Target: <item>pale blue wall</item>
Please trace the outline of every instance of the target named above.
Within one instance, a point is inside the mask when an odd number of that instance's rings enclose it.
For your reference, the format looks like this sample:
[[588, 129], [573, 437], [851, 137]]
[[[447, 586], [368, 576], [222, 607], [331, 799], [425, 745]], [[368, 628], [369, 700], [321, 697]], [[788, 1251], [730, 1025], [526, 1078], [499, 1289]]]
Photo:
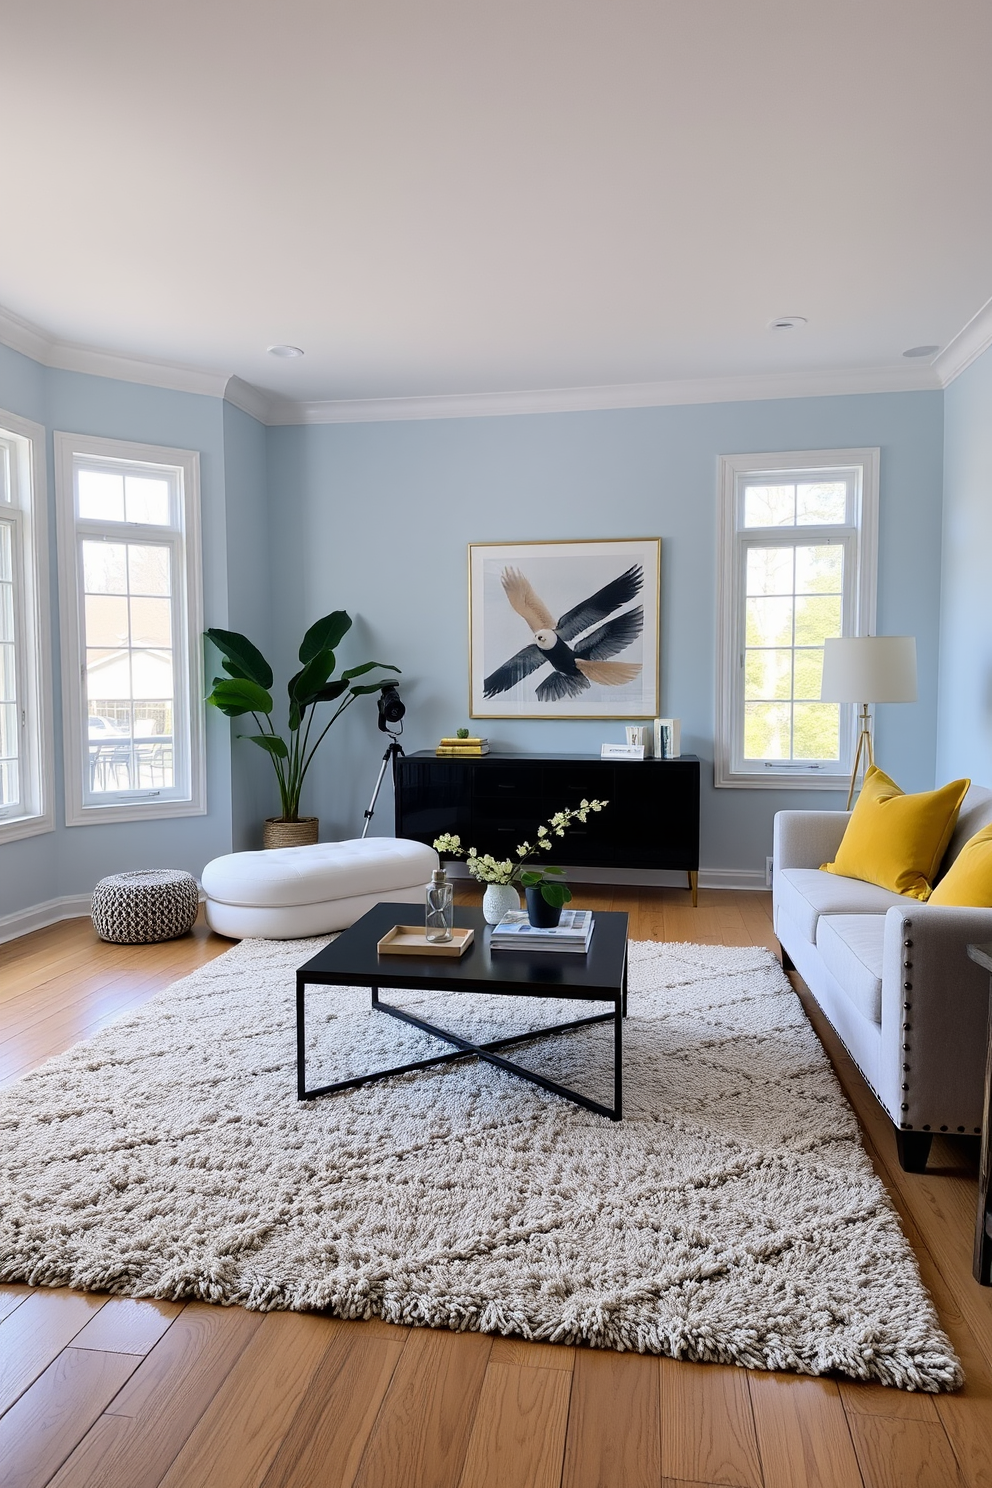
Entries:
[[987, 786], [992, 784], [992, 510], [992, 351], [987, 351], [945, 391], [945, 436], [943, 569], [941, 621], [938, 775], [942, 780], [966, 775]]
[[[225, 458], [229, 616], [227, 628], [246, 634], [268, 656], [273, 645], [270, 585], [271, 568], [269, 534], [265, 426], [226, 402], [223, 407]], [[279, 807], [271, 762], [259, 749], [235, 738], [232, 742], [232, 832], [235, 851], [261, 847], [261, 823], [266, 815], [278, 814]], [[216, 651], [207, 647], [207, 682], [218, 671]], [[244, 732], [239, 723], [234, 731]]]
[[[702, 864], [709, 868], [762, 870], [771, 846], [771, 816], [780, 807], [843, 805], [836, 792], [714, 791], [711, 770], [715, 687], [716, 465], [719, 454], [881, 445], [881, 487], [878, 631], [916, 634], [920, 652], [920, 703], [879, 711], [878, 759], [907, 790], [929, 788], [934, 776], [941, 523], [942, 395], [938, 391], [479, 419], [276, 428], [268, 435], [275, 630], [281, 657], [288, 666], [305, 625], [331, 608], [345, 607], [358, 619], [347, 645], [348, 662], [371, 656], [402, 665], [409, 712], [404, 743], [411, 749], [432, 747], [439, 735], [467, 721], [466, 545], [471, 541], [660, 535], [663, 541], [662, 710], [683, 719], [683, 748], [704, 757]], [[357, 835], [382, 751], [371, 708], [356, 707], [324, 745], [305, 806], [322, 816], [322, 837]], [[495, 746], [514, 750], [597, 751], [603, 738], [623, 736], [619, 725], [598, 722], [488, 721], [485, 727]], [[375, 830], [389, 830], [392, 803], [386, 800]]]
[[[372, 657], [400, 664], [408, 709], [407, 748], [431, 747], [440, 733], [467, 721], [466, 547], [469, 541], [655, 535], [663, 538], [662, 707], [683, 719], [684, 748], [705, 758], [702, 863], [709, 868], [760, 870], [770, 849], [771, 815], [781, 806], [842, 804], [832, 792], [713, 791], [710, 772], [715, 685], [716, 462], [718, 454], [880, 444], [882, 467], [878, 630], [917, 634], [920, 650], [921, 703], [880, 711], [878, 758], [907, 789], [926, 788], [934, 780], [941, 525], [942, 394], [916, 393], [501, 418], [264, 429], [255, 420], [216, 399], [48, 369], [0, 346], [0, 405], [47, 425], [51, 507], [51, 431], [58, 429], [195, 449], [201, 454], [206, 622], [246, 631], [277, 662], [279, 700], [304, 628], [322, 612], [346, 607], [357, 621], [341, 652], [345, 664]], [[131, 867], [169, 865], [199, 871], [210, 856], [257, 843], [260, 819], [278, 807], [268, 763], [217, 714], [208, 712], [208, 816], [66, 829], [63, 810], [57, 612], [53, 619], [57, 772], [57, 832], [0, 848], [0, 916], [58, 897], [87, 892], [101, 875]], [[358, 704], [330, 736], [315, 767], [305, 807], [321, 814], [323, 837], [357, 835], [383, 747], [370, 701]], [[603, 737], [620, 737], [619, 723], [486, 723], [497, 748], [596, 751]], [[956, 450], [974, 444], [987, 373], [977, 367], [950, 391]], [[945, 574], [947, 623], [959, 625], [952, 594], [957, 558]], [[391, 830], [391, 801], [386, 790], [373, 830]], [[962, 497], [962, 519], [970, 532], [974, 502]], [[949, 447], [948, 479], [959, 467]], [[960, 562], [972, 563], [967, 541]]]
[[225, 508], [224, 404], [218, 399], [41, 367], [0, 347], [0, 405], [44, 423], [48, 429], [49, 515], [52, 567], [54, 713], [56, 756], [56, 832], [0, 846], [0, 916], [62, 896], [86, 893], [105, 874], [140, 867], [182, 867], [198, 873], [209, 858], [231, 849], [231, 754], [227, 721], [212, 712], [207, 721], [208, 812], [206, 816], [65, 828], [64, 805], [55, 541], [52, 433], [55, 429], [200, 451], [205, 623], [227, 625], [227, 516]]

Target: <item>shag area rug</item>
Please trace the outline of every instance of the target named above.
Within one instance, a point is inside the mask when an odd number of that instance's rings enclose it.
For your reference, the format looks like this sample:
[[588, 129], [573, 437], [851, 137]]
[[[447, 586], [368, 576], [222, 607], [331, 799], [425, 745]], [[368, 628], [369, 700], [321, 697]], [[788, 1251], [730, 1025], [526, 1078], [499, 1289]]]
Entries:
[[[0, 1279], [268, 1309], [310, 1310], [816, 1374], [833, 1372], [926, 1392], [956, 1388], [963, 1378], [887, 1196], [861, 1147], [855, 1118], [785, 977], [768, 951], [679, 944], [633, 943], [625, 1043], [625, 1120], [614, 1124], [474, 1059], [304, 1103], [296, 1102], [294, 971], [325, 942], [245, 942], [0, 1094]], [[370, 1009], [368, 991], [310, 988], [311, 1084], [440, 1052], [437, 1040]], [[573, 1017], [575, 1004], [448, 994], [398, 993], [393, 999], [477, 1040]], [[611, 1094], [612, 1027], [606, 1024], [523, 1045], [513, 1056], [601, 1099]]]

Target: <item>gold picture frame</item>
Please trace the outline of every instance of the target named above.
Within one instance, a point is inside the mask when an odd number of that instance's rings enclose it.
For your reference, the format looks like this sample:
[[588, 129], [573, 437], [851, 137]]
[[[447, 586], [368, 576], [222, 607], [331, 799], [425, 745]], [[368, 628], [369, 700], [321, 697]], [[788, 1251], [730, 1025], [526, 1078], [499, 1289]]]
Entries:
[[475, 718], [652, 719], [659, 713], [661, 538], [471, 543], [468, 550], [469, 594], [469, 714]]

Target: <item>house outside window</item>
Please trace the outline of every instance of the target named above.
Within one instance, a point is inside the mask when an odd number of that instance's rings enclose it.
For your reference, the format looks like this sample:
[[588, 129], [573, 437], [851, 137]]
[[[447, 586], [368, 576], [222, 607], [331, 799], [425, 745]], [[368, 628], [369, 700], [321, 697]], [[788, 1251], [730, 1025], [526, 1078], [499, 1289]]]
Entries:
[[202, 609], [199, 545], [198, 457], [197, 453], [56, 433], [56, 449], [65, 713], [67, 825], [201, 813], [205, 811], [201, 653]]
[[721, 787], [846, 789], [850, 776], [854, 743], [853, 708], [819, 701], [824, 642], [826, 638], [870, 633], [874, 624], [879, 452], [873, 448], [721, 457], [719, 477], [721, 566], [718, 617], [718, 681], [715, 783]]
[[44, 462], [45, 435], [42, 426], [0, 410], [0, 843], [50, 831], [54, 828], [52, 762], [51, 694], [46, 493]]

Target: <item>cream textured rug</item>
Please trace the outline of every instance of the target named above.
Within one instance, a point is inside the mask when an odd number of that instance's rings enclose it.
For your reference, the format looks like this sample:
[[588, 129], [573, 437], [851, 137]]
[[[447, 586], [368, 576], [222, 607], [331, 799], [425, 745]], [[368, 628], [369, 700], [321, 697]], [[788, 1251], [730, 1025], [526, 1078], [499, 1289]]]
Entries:
[[[818, 1374], [833, 1371], [923, 1391], [955, 1388], [962, 1378], [889, 1202], [860, 1145], [857, 1125], [816, 1038], [778, 965], [767, 951], [681, 944], [634, 943], [625, 1049], [625, 1119], [616, 1125], [473, 1059], [303, 1104], [295, 1099], [294, 971], [324, 942], [248, 941], [166, 990], [154, 1001], [0, 1093], [0, 1279], [273, 1309], [327, 1309], [331, 1312]], [[369, 1009], [367, 991], [310, 989], [312, 1084], [440, 1051], [436, 1040]], [[570, 1003], [407, 993], [392, 998], [480, 1039], [589, 1012]], [[601, 1099], [611, 1095], [612, 1028], [608, 1024], [521, 1046], [513, 1056]]]

